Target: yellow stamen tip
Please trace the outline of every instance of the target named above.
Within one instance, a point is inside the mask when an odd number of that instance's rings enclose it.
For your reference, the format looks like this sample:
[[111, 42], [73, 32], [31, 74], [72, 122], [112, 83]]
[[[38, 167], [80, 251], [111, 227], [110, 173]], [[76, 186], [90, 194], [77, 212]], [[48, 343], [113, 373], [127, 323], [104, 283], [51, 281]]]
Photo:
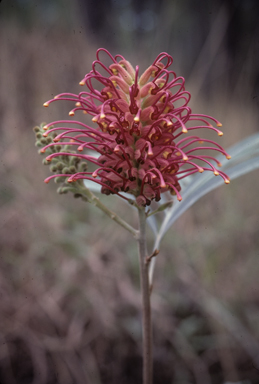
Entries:
[[183, 156], [183, 160], [186, 161], [188, 160], [188, 157], [187, 156]]
[[113, 67], [112, 71], [115, 76], [118, 74], [118, 70], [114, 68]]
[[83, 86], [84, 84], [85, 86], [85, 81], [83, 80], [79, 82], [79, 85]]
[[47, 103], [46, 101], [43, 105], [44, 107], [48, 107], [49, 105], [48, 101]]
[[78, 108], [79, 106], [80, 108], [81, 104], [80, 102], [76, 102], [75, 104]]
[[222, 124], [221, 123], [217, 123], [218, 128], [219, 127], [222, 127]]
[[218, 167], [221, 167], [223, 165], [219, 162], [217, 163]]
[[103, 113], [101, 113], [100, 117], [101, 119], [105, 119], [106, 117], [107, 116]]
[[134, 119], [134, 121], [138, 123], [140, 121], [138, 116], [135, 116]]
[[225, 179], [227, 180], [223, 181], [226, 183], [224, 184], [230, 184], [230, 180]]
[[198, 172], [199, 170], [199, 173], [203, 173], [204, 171], [204, 169], [203, 168], [199, 168]]
[[230, 155], [226, 155], [226, 157], [228, 160], [232, 158], [231, 157]]
[[215, 176], [218, 176], [219, 174], [219, 172], [217, 171], [215, 171], [213, 172]]
[[219, 131], [218, 134], [218, 136], [223, 136], [223, 132]]
[[179, 202], [182, 201], [182, 197], [178, 197], [177, 199]]
[[45, 153], [45, 149], [41, 149], [40, 151], [41, 153]]
[[98, 117], [96, 116], [95, 115], [92, 119], [93, 122], [97, 122], [98, 121]]
[[74, 116], [75, 115], [74, 111], [70, 111], [69, 114], [69, 116]]
[[47, 130], [48, 129], [48, 125], [46, 125], [42, 127], [44, 128], [42, 129]]
[[55, 98], [53, 99], [56, 99], [60, 97], [57, 95], [53, 97]]
[[76, 149], [80, 152], [83, 151], [83, 147], [81, 146], [80, 146]]
[[189, 131], [185, 128], [183, 128], [182, 131], [182, 133], [187, 133]]
[[88, 112], [84, 110], [83, 109], [83, 114], [87, 114]]
[[42, 133], [44, 134], [41, 136], [46, 137], [48, 136], [48, 132], [44, 132], [46, 133]]

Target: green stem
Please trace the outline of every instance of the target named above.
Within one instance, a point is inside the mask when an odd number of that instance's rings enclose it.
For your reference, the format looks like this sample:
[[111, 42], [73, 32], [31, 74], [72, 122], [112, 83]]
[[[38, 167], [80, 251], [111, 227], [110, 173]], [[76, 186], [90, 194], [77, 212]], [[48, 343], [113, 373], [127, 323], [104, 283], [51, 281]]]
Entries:
[[83, 186], [79, 183], [78, 182], [74, 192], [82, 194], [85, 198], [86, 197], [88, 201], [94, 205], [102, 211], [113, 220], [120, 225], [130, 232], [135, 238], [138, 238], [138, 231], [134, 229], [131, 225], [126, 222], [119, 216], [102, 203], [99, 198], [94, 195], [90, 190]]
[[153, 370], [152, 347], [152, 331], [151, 312], [150, 297], [151, 293], [149, 285], [149, 280], [148, 273], [149, 263], [147, 259], [146, 240], [146, 216], [145, 209], [138, 208], [139, 216], [139, 235], [138, 239], [139, 249], [140, 276], [142, 299], [142, 321], [143, 343], [143, 384], [152, 384], [153, 380]]

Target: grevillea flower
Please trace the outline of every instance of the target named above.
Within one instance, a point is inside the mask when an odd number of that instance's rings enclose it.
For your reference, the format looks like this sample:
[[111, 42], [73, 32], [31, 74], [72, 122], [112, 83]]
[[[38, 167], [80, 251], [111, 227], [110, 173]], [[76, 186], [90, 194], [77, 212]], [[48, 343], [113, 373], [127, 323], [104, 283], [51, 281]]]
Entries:
[[[54, 121], [44, 126], [45, 132], [43, 136], [47, 137], [50, 132], [58, 133], [53, 142], [45, 146], [41, 151], [43, 153], [57, 142], [65, 147], [72, 146], [77, 152], [63, 151], [49, 155], [45, 160], [49, 161], [58, 156], [74, 156], [94, 164], [97, 168], [92, 172], [81, 172], [53, 175], [46, 179], [45, 183], [58, 176], [68, 177], [67, 182], [73, 182], [80, 179], [91, 180], [101, 185], [101, 192], [105, 194], [117, 194], [124, 198], [123, 191], [135, 196], [137, 204], [141, 206], [149, 205], [153, 199], [159, 202], [161, 193], [168, 191], [180, 200], [181, 180], [190, 175], [197, 172], [209, 171], [222, 177], [227, 185], [229, 181], [228, 176], [214, 167], [221, 165], [216, 158], [207, 154], [207, 150], [219, 152], [229, 158], [231, 158], [220, 145], [208, 139], [203, 139], [193, 133], [198, 129], [215, 130], [220, 137], [223, 133], [213, 126], [221, 127], [220, 122], [212, 117], [200, 114], [194, 114], [188, 105], [191, 95], [185, 90], [183, 77], [177, 77], [175, 73], [168, 69], [174, 60], [166, 52], [159, 55], [140, 77], [138, 65], [134, 70], [131, 64], [120, 55], [112, 56], [106, 49], [98, 49], [92, 69], [79, 84], [88, 88], [78, 94], [63, 93], [44, 103], [45, 108], [55, 100], [67, 100], [75, 103], [75, 107], [69, 112], [69, 116], [74, 116], [76, 112], [91, 115], [95, 128], [81, 121], [69, 120]], [[100, 52], [106, 53], [112, 62], [108, 67], [100, 59]], [[94, 86], [95, 82], [101, 83], [98, 91]], [[91, 156], [88, 150], [97, 152], [97, 156]]]

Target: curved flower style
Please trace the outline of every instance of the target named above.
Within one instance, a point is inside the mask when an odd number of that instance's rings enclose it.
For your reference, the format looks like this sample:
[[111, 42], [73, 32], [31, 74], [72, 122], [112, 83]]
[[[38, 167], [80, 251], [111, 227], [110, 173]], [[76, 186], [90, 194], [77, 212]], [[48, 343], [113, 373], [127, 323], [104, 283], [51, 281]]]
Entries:
[[[188, 134], [199, 128], [211, 129], [217, 132], [220, 137], [224, 134], [209, 122], [214, 122], [217, 127], [221, 127], [219, 121], [209, 116], [193, 113], [188, 105], [191, 95], [185, 90], [183, 77], [177, 77], [175, 73], [168, 69], [173, 61], [172, 57], [166, 53], [160, 53], [149, 68], [139, 77], [139, 66], [134, 67], [120, 55], [112, 56], [106, 49], [97, 49], [97, 60], [93, 61], [92, 69], [79, 84], [87, 86], [88, 90], [75, 94], [63, 93], [44, 103], [45, 108], [56, 99], [74, 101], [76, 107], [69, 112], [69, 116], [74, 116], [75, 112], [81, 111], [92, 116], [92, 121], [97, 124], [96, 129], [82, 122], [66, 120], [55, 121], [44, 126], [45, 136], [54, 131], [63, 131], [55, 137], [54, 142], [47, 145], [40, 151], [44, 153], [47, 148], [53, 146], [57, 142], [65, 146], [69, 145], [78, 147], [76, 153], [65, 151], [49, 155], [46, 160], [51, 161], [54, 157], [62, 155], [75, 156], [95, 164], [98, 168], [93, 172], [79, 172], [72, 174], [63, 174], [50, 176], [45, 182], [57, 176], [67, 176], [70, 183], [79, 179], [86, 179], [94, 181], [102, 186], [101, 192], [105, 194], [117, 194], [125, 198], [120, 192], [126, 192], [134, 195], [139, 206], [149, 205], [153, 199], [159, 202], [161, 193], [168, 191], [177, 195], [177, 200], [181, 200], [180, 189], [180, 180], [196, 172], [211, 171], [216, 175], [220, 175], [228, 185], [229, 179], [226, 174], [216, 169], [213, 163], [220, 164], [215, 158], [206, 154], [196, 154], [200, 150], [212, 150], [220, 152], [228, 158], [231, 158], [220, 145], [208, 139], [202, 139], [198, 136]], [[101, 62], [99, 56], [102, 51], [108, 55], [112, 62], [108, 67]], [[98, 153], [98, 157], [94, 157], [87, 154], [87, 150], [93, 150]], [[101, 91], [97, 90], [92, 81], [100, 83], [102, 87]], [[105, 77], [95, 67], [101, 66], [101, 71], [106, 73]], [[70, 123], [78, 127], [72, 128], [64, 126]]]

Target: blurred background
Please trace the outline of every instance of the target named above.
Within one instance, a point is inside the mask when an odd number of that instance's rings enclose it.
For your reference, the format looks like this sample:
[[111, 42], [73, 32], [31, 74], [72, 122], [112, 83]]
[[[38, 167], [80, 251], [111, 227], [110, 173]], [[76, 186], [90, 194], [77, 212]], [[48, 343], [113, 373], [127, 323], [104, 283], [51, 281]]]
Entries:
[[[186, 78], [186, 88], [192, 93], [191, 106], [194, 112], [211, 115], [222, 121], [224, 134], [220, 142], [225, 148], [258, 131], [259, 109], [259, 2], [255, 0], [44, 0], [1, 0], [0, 8], [0, 287], [0, 384], [141, 384], [141, 342], [139, 276], [136, 245], [130, 235], [91, 206], [68, 195], [57, 196], [55, 183], [44, 184], [43, 180], [49, 173], [37, 151], [32, 127], [43, 122], [66, 117], [70, 107], [64, 103], [56, 103], [46, 110], [41, 106], [58, 92], [80, 92], [78, 83], [90, 69], [98, 47], [106, 47], [113, 55], [120, 53], [143, 70], [164, 50], [174, 57], [173, 71]], [[154, 325], [154, 384], [215, 384], [232, 383], [259, 384], [259, 237], [258, 170], [232, 182], [229, 186], [219, 188], [199, 201], [176, 222], [164, 240], [158, 259], [152, 300]], [[137, 225], [133, 210], [113, 196], [105, 202], [129, 217], [132, 225]], [[153, 235], [149, 233], [149, 246], [151, 250]]]

